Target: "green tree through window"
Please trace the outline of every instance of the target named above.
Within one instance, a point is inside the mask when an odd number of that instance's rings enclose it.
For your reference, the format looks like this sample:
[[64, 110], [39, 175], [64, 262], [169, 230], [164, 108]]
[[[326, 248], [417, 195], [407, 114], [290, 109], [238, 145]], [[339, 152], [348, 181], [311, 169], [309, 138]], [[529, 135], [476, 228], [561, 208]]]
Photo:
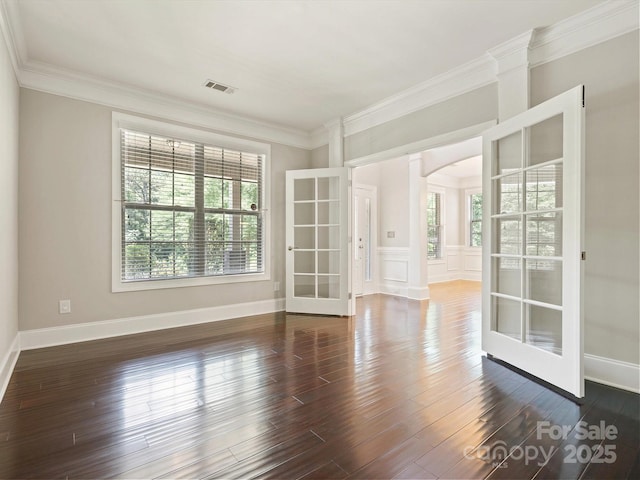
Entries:
[[470, 236], [469, 243], [471, 247], [478, 247], [482, 246], [482, 193], [475, 193], [470, 195], [469, 194], [470, 210]]
[[263, 250], [261, 205], [262, 189], [263, 156], [131, 131], [122, 130], [121, 137], [123, 214], [122, 219], [122, 281], [130, 281], [263, 272], [262, 254]]

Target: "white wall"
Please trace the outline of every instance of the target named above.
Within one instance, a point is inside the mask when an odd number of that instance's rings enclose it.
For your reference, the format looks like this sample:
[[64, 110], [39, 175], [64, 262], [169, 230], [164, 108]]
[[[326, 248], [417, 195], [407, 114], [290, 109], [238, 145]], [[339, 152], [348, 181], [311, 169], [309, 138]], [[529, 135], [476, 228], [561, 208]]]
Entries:
[[[19, 176], [20, 220], [19, 226], [20, 244], [20, 331], [131, 317], [266, 301], [284, 297], [284, 221], [285, 169], [310, 168], [310, 151], [276, 144], [271, 147], [271, 187], [272, 277], [269, 281], [118, 293], [111, 293], [111, 109], [100, 105], [22, 88], [20, 102], [20, 135], [21, 155]], [[59, 299], [71, 299], [72, 314], [61, 315], [57, 312]], [[274, 292], [275, 281], [280, 282], [280, 292]]]
[[442, 258], [428, 261], [428, 283], [433, 283], [456, 280], [467, 280], [480, 281], [482, 268], [482, 253], [481, 248], [468, 246], [467, 221], [467, 204], [466, 189], [480, 188], [482, 184], [482, 177], [468, 177], [458, 178], [437, 171], [427, 177], [427, 189], [444, 195], [443, 209], [444, 237], [445, 244], [442, 253]]
[[17, 353], [18, 311], [18, 138], [19, 108], [19, 90], [4, 38], [0, 34], [0, 164], [2, 171], [0, 178], [0, 321], [0, 399], [10, 375]]

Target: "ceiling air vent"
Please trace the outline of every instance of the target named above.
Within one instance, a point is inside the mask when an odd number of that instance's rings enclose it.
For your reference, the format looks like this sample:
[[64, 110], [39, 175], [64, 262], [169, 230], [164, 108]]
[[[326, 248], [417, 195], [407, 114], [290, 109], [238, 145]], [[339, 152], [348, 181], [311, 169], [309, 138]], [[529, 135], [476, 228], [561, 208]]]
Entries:
[[204, 84], [205, 87], [222, 92], [229, 94], [235, 93], [236, 89], [236, 88], [216, 82], [212, 80], [208, 79]]

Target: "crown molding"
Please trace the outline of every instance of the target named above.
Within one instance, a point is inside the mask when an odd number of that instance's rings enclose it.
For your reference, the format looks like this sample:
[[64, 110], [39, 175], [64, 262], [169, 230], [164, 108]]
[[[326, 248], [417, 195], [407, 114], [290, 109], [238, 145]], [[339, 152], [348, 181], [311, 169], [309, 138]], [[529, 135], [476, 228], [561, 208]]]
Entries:
[[[344, 118], [344, 137], [349, 136], [420, 110], [497, 81], [497, 75], [512, 65], [522, 66], [523, 52], [528, 54], [529, 67], [535, 67], [638, 29], [639, 25], [638, 0], [611, 0], [551, 26], [538, 29], [523, 34], [492, 49], [483, 56], [381, 101]], [[329, 133], [324, 125], [310, 132], [216, 110], [133, 87], [86, 76], [30, 61], [21, 25], [17, 0], [0, 0], [0, 25], [19, 84], [24, 87], [108, 106], [128, 111], [161, 117], [223, 132], [308, 149], [318, 148], [329, 143]]]
[[307, 149], [311, 149], [311, 135], [305, 131], [217, 110], [116, 82], [111, 82], [70, 71], [46, 64], [29, 60], [20, 17], [17, 0], [0, 0], [0, 25], [10, 56], [19, 85], [22, 87], [71, 98], [104, 105], [109, 107], [185, 123], [230, 134]]
[[527, 64], [530, 68], [543, 64], [630, 32], [639, 28], [638, 0], [610, 0], [562, 21], [552, 26], [528, 31], [491, 49], [484, 55], [475, 60], [390, 97], [365, 109], [345, 117], [345, 136], [349, 136], [444, 101], [448, 99], [497, 81], [497, 75]]
[[22, 23], [19, 19], [17, 4], [14, 0], [2, 0], [0, 3], [0, 29], [6, 45], [16, 78], [19, 77], [23, 63], [23, 60], [26, 56], [26, 48], [23, 34], [21, 28]]
[[453, 97], [463, 94], [497, 81], [495, 74], [495, 66], [491, 57], [487, 53], [485, 55], [426, 81], [375, 104], [366, 109], [345, 117], [344, 122], [344, 136], [349, 136], [387, 122], [420, 110]]
[[323, 126], [314, 129], [310, 134], [311, 138], [311, 149], [315, 149], [329, 144], [329, 137], [328, 130]]
[[311, 139], [308, 132], [219, 111], [146, 90], [78, 74], [44, 64], [29, 62], [21, 70], [18, 81], [22, 87], [103, 105], [127, 111], [185, 123], [230, 134], [307, 149], [311, 149]]
[[508, 41], [493, 48], [488, 51], [489, 55], [496, 61], [496, 73], [498, 76], [518, 68], [529, 66], [529, 52], [531, 44], [535, 34], [535, 30], [529, 30]]
[[530, 67], [534, 67], [557, 59], [639, 29], [639, 0], [611, 0], [548, 27], [537, 29], [531, 47]]

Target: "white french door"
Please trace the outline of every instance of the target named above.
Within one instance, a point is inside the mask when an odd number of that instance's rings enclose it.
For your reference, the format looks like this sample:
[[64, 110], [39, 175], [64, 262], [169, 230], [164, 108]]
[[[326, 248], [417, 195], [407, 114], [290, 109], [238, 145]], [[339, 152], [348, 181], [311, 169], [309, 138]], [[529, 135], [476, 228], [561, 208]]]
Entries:
[[352, 314], [351, 291], [351, 253], [349, 247], [350, 224], [349, 219], [349, 180], [350, 170], [346, 168], [325, 168], [319, 169], [286, 171], [286, 311], [291, 312], [346, 316]]
[[493, 127], [483, 135], [484, 158], [483, 177], [484, 201], [483, 250], [483, 316], [482, 347], [484, 351], [579, 398], [584, 396], [582, 284], [584, 139], [584, 89], [579, 86]]

